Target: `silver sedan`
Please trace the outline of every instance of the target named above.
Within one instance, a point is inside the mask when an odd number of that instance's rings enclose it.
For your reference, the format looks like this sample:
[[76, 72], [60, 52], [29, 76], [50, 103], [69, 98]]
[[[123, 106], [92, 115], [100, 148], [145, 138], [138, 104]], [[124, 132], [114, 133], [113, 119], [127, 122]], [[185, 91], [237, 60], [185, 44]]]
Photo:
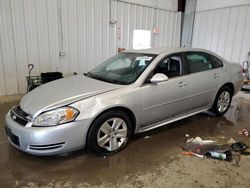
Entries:
[[232, 96], [240, 90], [243, 81], [240, 65], [227, 62], [225, 59], [207, 50], [187, 48], [167, 48], [163, 49], [131, 50], [115, 55], [84, 75], [72, 76], [45, 84], [25, 95], [22, 99], [19, 106], [13, 107], [6, 116], [6, 130], [10, 143], [22, 151], [36, 155], [53, 155], [68, 152], [86, 147], [90, 148], [93, 152], [103, 155], [115, 154], [126, 146], [132, 134], [147, 131], [193, 115], [208, 110], [212, 111], [215, 115], [220, 116], [224, 114], [230, 106]]

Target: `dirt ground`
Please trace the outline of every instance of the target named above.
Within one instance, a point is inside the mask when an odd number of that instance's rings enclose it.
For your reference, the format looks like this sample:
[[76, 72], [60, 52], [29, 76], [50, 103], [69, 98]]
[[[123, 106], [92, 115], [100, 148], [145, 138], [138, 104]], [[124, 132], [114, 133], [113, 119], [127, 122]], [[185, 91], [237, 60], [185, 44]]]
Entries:
[[4, 130], [4, 116], [11, 107], [19, 102], [18, 97], [6, 98], [0, 98], [0, 187], [69, 187], [158, 187], [207, 187], [211, 188], [220, 187], [250, 187], [250, 156], [242, 156], [238, 167], [234, 163], [210, 159], [203, 159], [192, 156], [186, 156], [182, 155], [183, 150], [179, 146], [184, 144], [186, 140], [185, 134], [189, 134], [191, 138], [198, 136], [204, 139], [210, 139], [221, 143], [225, 143], [232, 138], [238, 141], [242, 141], [250, 146], [250, 139], [238, 134], [238, 131], [244, 128], [250, 129], [250, 93], [240, 92], [234, 99], [228, 113], [222, 117], [214, 117], [206, 113], [202, 113], [155, 130], [134, 136], [127, 148], [115, 155], [107, 157], [98, 157], [86, 150], [77, 151], [63, 156], [39, 157], [26, 154], [16, 149], [8, 143]]

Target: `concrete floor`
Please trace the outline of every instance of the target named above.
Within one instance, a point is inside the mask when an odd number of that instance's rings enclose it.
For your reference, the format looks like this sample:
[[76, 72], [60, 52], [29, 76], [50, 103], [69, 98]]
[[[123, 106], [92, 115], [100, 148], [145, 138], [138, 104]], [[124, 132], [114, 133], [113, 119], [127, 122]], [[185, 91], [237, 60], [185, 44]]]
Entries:
[[182, 150], [178, 147], [186, 142], [185, 133], [193, 137], [199, 136], [204, 139], [210, 139], [215, 140], [221, 143], [225, 143], [231, 138], [243, 141], [250, 146], [250, 140], [238, 134], [238, 131], [244, 128], [250, 129], [250, 94], [240, 92], [234, 99], [231, 107], [228, 113], [223, 117], [212, 117], [206, 113], [202, 113], [161, 128], [140, 135], [136, 135], [126, 148], [118, 154], [108, 157], [98, 157], [85, 150], [78, 151], [65, 156], [43, 157], [32, 156], [19, 151], [9, 144], [4, 132], [4, 117], [7, 112], [13, 105], [18, 104], [19, 97], [8, 98], [0, 98], [0, 187], [250, 187], [249, 182], [250, 178], [250, 157], [242, 156], [240, 162], [240, 166], [234, 166], [232, 162], [227, 162], [208, 159], [203, 159], [182, 155]]

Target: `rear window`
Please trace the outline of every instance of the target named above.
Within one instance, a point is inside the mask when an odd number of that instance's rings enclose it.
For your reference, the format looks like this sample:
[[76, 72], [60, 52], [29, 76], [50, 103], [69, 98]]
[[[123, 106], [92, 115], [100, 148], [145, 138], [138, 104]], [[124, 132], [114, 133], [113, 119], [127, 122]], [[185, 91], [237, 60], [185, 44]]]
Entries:
[[187, 53], [186, 56], [187, 62], [189, 67], [190, 73], [193, 73], [200, 72], [208, 70], [213, 69], [213, 66], [211, 62], [208, 57], [208, 56], [204, 55], [206, 54], [197, 53], [193, 52], [195, 53]]
[[217, 58], [209, 54], [201, 52], [188, 52], [187, 54], [186, 52], [186, 57], [187, 63], [189, 67], [190, 73], [193, 73], [200, 72], [212, 69], [217, 68], [223, 67], [223, 62]]
[[211, 60], [213, 64], [214, 68], [218, 68], [223, 67], [223, 62], [217, 58], [211, 55], [210, 56]]

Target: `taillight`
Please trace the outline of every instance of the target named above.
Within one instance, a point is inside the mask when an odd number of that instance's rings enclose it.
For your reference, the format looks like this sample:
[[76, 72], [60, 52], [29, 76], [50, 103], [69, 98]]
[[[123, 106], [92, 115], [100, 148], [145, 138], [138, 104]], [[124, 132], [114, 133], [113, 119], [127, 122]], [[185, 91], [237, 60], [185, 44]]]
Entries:
[[241, 71], [242, 74], [246, 72], [245, 71], [243, 67], [241, 66], [240, 65]]

